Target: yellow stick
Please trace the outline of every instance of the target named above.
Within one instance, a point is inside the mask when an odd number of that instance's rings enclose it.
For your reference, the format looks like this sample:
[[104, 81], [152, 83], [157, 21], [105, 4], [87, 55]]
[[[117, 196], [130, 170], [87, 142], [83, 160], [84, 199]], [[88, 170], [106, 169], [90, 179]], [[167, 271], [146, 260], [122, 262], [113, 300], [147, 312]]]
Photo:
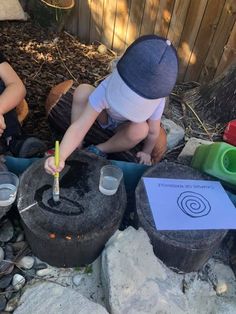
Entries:
[[[57, 167], [59, 166], [60, 158], [60, 154], [59, 141], [56, 141], [55, 144], [55, 153], [54, 157], [55, 161], [55, 166]], [[56, 172], [55, 176], [59, 176], [59, 172]]]
[[[54, 175], [53, 193], [53, 198], [55, 202], [58, 202], [59, 200], [59, 193], [60, 195], [59, 186], [59, 172], [56, 172]], [[59, 166], [60, 156], [59, 141], [56, 141], [55, 144], [55, 152], [54, 156], [55, 166], [57, 167]]]

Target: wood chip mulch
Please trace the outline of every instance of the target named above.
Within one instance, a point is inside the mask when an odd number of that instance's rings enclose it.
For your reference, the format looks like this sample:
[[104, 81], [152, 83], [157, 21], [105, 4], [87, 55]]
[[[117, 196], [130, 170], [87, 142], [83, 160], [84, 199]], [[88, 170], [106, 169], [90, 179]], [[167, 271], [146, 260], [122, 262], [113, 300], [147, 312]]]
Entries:
[[0, 36], [0, 48], [12, 66], [21, 78], [26, 86], [27, 92], [26, 99], [29, 105], [30, 113], [22, 128], [26, 134], [32, 134], [39, 137], [47, 143], [48, 147], [52, 146], [52, 141], [51, 134], [45, 113], [45, 100], [51, 88], [55, 85], [65, 80], [73, 79], [76, 86], [82, 83], [88, 83], [96, 86], [102, 78], [109, 74], [111, 62], [117, 56], [112, 51], [108, 50], [102, 54], [98, 52], [98, 44], [88, 45], [81, 44], [78, 39], [65, 32], [58, 34], [36, 25], [29, 21], [27, 22], [0, 22], [1, 31]]

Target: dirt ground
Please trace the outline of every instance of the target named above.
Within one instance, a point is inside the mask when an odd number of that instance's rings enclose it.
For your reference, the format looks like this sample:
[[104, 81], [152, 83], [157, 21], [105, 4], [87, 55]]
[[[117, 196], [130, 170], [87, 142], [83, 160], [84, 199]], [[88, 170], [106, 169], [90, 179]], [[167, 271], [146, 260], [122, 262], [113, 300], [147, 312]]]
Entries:
[[83, 45], [79, 41], [69, 34], [65, 32], [58, 34], [38, 26], [29, 21], [27, 22], [0, 22], [0, 48], [11, 64], [23, 81], [27, 90], [27, 94], [26, 99], [29, 105], [30, 113], [26, 121], [24, 122], [23, 129], [25, 133], [37, 136], [46, 142], [49, 148], [52, 144], [51, 134], [45, 112], [45, 101], [51, 88], [55, 85], [69, 79], [73, 79], [76, 86], [82, 83], [88, 83], [94, 85], [98, 84], [100, 80], [108, 74], [110, 63], [116, 55], [110, 51], [100, 54], [97, 49], [99, 44], [95, 45]]

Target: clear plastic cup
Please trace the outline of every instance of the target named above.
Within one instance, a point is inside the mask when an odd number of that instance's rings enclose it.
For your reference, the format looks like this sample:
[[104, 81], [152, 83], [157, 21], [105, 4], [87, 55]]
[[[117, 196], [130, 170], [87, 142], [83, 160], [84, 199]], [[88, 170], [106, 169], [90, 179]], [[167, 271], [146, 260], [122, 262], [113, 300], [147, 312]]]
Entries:
[[12, 204], [15, 200], [19, 183], [19, 179], [14, 173], [8, 172], [0, 172], [0, 206], [7, 206]]
[[118, 167], [111, 165], [107, 165], [103, 167], [102, 167], [100, 172], [100, 176], [99, 187], [100, 192], [106, 195], [112, 195], [116, 193], [118, 189], [120, 183], [123, 177], [123, 173], [121, 169]]

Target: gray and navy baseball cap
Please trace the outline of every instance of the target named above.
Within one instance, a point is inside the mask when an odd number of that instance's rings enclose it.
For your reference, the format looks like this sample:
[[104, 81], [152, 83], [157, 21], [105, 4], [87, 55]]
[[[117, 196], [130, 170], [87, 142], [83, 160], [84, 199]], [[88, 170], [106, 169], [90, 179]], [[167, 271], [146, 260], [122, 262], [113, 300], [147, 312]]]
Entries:
[[109, 77], [108, 84], [106, 91], [106, 99], [113, 109], [131, 121], [140, 122], [148, 119], [155, 110], [158, 104], [158, 100], [170, 94], [176, 82], [178, 73], [178, 60], [176, 51], [170, 41], [164, 38], [154, 35], [146, 35], [140, 37], [131, 44], [118, 62], [116, 68]]

